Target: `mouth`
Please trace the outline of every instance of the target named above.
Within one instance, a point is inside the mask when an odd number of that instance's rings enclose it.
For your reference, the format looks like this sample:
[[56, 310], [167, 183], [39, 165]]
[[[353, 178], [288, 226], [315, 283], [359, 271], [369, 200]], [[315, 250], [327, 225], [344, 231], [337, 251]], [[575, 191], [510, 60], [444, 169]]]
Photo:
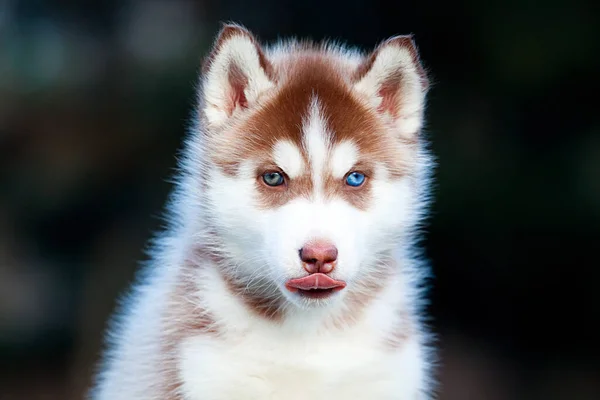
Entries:
[[334, 293], [343, 289], [346, 287], [346, 283], [342, 281], [332, 279], [332, 278], [322, 273], [315, 273], [304, 277], [289, 280], [285, 285], [290, 292], [297, 293], [304, 297], [312, 299], [321, 299], [329, 297]]

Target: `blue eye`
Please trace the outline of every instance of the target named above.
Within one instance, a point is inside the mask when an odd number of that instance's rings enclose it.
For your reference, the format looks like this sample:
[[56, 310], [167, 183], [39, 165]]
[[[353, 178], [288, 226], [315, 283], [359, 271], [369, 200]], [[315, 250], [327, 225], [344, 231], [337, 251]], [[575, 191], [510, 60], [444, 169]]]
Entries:
[[353, 187], [357, 187], [362, 185], [364, 183], [365, 179], [365, 175], [361, 173], [357, 172], [351, 172], [346, 178], [346, 184]]
[[278, 172], [267, 172], [263, 174], [263, 181], [269, 186], [273, 186], [273, 187], [282, 185], [284, 182], [284, 178], [282, 174]]

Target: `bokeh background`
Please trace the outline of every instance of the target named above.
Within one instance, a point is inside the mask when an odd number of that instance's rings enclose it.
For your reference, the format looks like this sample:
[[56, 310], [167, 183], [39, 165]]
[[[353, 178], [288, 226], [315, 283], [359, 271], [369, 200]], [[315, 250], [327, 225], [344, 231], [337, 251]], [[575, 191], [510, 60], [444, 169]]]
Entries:
[[316, 1], [118, 0], [87, 2], [72, 0], [0, 1], [0, 400], [82, 399], [98, 359], [104, 327], [118, 297], [131, 281], [148, 240], [159, 225], [178, 150], [193, 108], [198, 67], [222, 21], [233, 20], [244, 24], [267, 42], [288, 35], [339, 39], [367, 50], [390, 35], [413, 32], [435, 85], [429, 95], [428, 129], [438, 161], [434, 205], [424, 244], [434, 272], [430, 311], [441, 349], [440, 400], [600, 400], [600, 289], [600, 124], [599, 113], [600, 33], [599, 6], [586, 0], [506, 1]]

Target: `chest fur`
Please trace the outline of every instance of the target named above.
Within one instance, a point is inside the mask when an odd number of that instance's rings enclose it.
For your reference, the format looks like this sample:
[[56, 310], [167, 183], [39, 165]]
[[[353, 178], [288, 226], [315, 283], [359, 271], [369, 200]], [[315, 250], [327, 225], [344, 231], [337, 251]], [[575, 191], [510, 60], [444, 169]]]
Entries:
[[418, 393], [421, 386], [420, 356], [416, 343], [408, 342], [402, 348], [391, 351], [370, 342], [368, 338], [329, 337], [325, 338], [315, 336], [312, 340], [298, 341], [291, 339], [287, 341], [269, 340], [265, 338], [248, 337], [235, 344], [220, 342], [216, 339], [201, 337], [190, 338], [182, 344], [180, 370], [184, 392], [189, 400], [271, 400], [369, 399], [373, 400], [418, 399]]

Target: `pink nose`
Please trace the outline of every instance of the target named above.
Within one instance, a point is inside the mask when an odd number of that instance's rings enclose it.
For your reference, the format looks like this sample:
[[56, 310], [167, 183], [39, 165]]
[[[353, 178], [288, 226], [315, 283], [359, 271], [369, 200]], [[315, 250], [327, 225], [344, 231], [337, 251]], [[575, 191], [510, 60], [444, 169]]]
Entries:
[[304, 269], [311, 274], [316, 273], [322, 273], [329, 274], [335, 267], [335, 263], [337, 259], [338, 252], [336, 247], [330, 243], [319, 241], [307, 243], [299, 252], [299, 255], [303, 263]]

